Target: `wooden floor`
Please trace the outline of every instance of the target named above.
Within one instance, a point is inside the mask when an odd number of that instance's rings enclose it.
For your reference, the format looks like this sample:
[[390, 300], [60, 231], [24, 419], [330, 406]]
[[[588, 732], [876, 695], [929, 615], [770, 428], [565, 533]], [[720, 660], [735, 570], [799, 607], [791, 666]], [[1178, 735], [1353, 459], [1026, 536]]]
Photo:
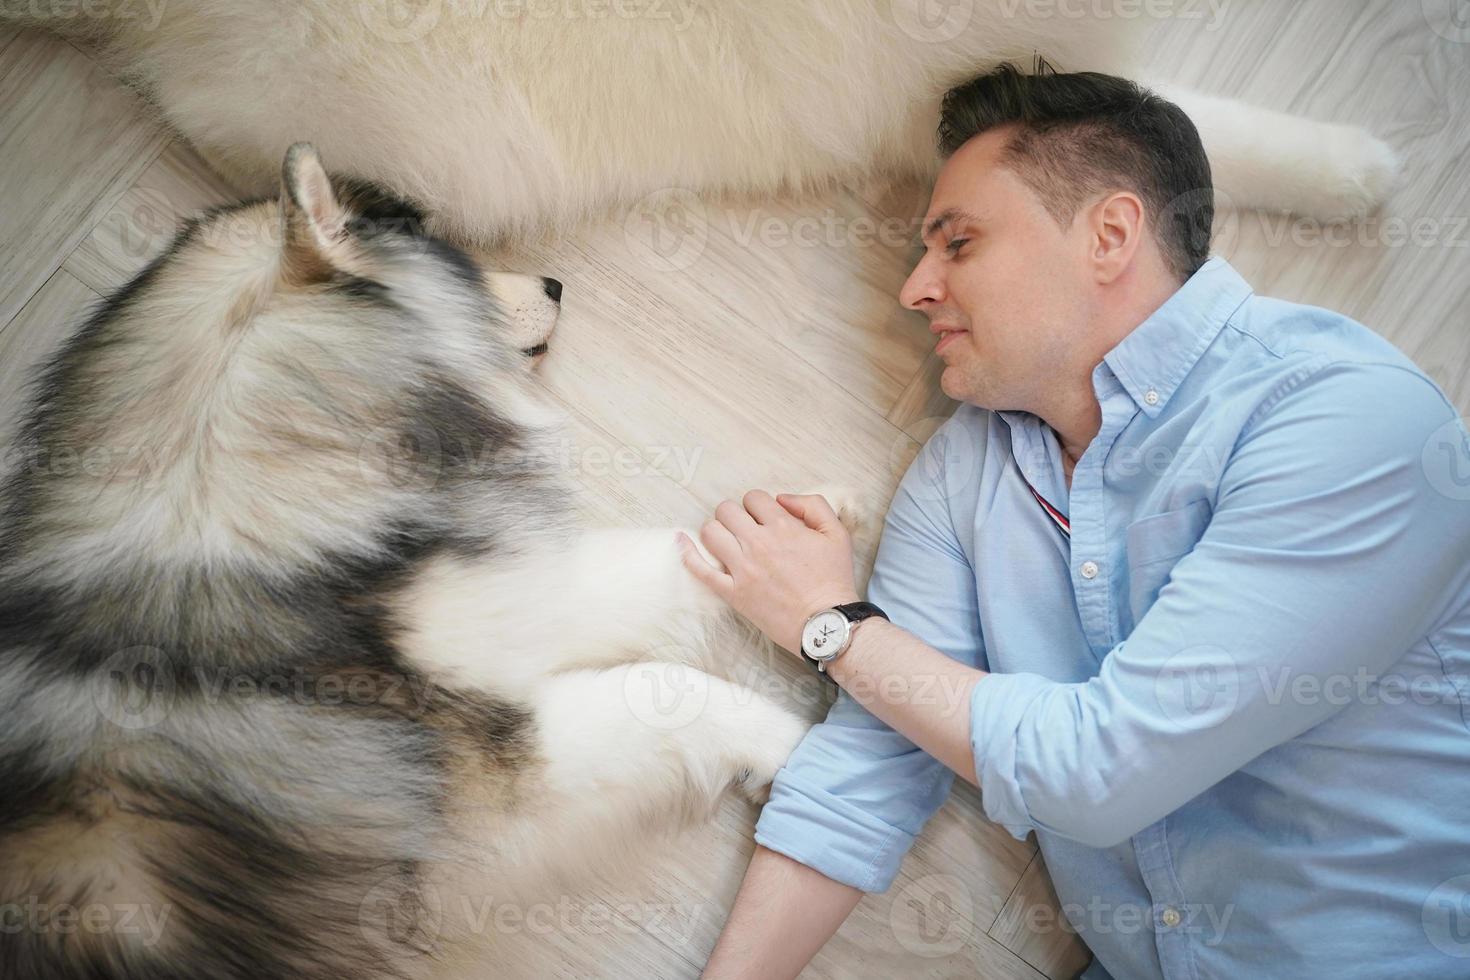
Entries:
[[[873, 186], [814, 199], [735, 209], [675, 198], [654, 200], [629, 218], [492, 257], [502, 267], [557, 276], [566, 283], [563, 318], [541, 375], [572, 417], [568, 459], [586, 489], [588, 515], [597, 523], [646, 525], [700, 521], [719, 500], [758, 485], [775, 491], [841, 482], [885, 501], [918, 445], [953, 408], [936, 389], [936, 366], [923, 320], [901, 310], [893, 298], [914, 256], [911, 220], [926, 203], [922, 188]], [[1470, 29], [1447, 20], [1454, 0], [1316, 0], [1299, 3], [1241, 0], [1228, 6], [1215, 32], [1196, 22], [1170, 25], [1151, 68], [1161, 75], [1284, 110], [1367, 125], [1391, 141], [1404, 156], [1405, 182], [1382, 213], [1361, 224], [1322, 228], [1276, 215], [1223, 215], [1217, 246], [1262, 293], [1336, 308], [1374, 327], [1413, 357], [1470, 413]], [[124, 281], [167, 243], [178, 216], [231, 198], [232, 192], [80, 51], [44, 37], [0, 33], [0, 446], [17, 403], [19, 382], [94, 301]], [[984, 820], [973, 788], [961, 787], [932, 823], [888, 893], [869, 897], [804, 975], [810, 978], [1062, 977], [1077, 972], [1086, 955], [1057, 921], [1053, 896], [1033, 841], [1017, 842]], [[594, 887], [494, 921], [511, 947], [493, 976], [694, 977], [712, 946], [749, 855], [754, 808], [731, 800], [712, 826], [680, 841], [659, 864], [632, 880]], [[859, 541], [864, 562], [870, 560], [876, 534]]]

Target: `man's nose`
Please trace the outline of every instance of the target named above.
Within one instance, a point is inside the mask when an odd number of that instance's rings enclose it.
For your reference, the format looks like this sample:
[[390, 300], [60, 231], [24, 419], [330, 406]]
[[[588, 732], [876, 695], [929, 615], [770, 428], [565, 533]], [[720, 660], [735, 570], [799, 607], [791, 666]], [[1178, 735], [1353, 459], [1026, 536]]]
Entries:
[[927, 303], [938, 303], [943, 301], [944, 295], [943, 281], [926, 255], [919, 262], [912, 271], [900, 291], [899, 298], [901, 305], [909, 309], [922, 311]]

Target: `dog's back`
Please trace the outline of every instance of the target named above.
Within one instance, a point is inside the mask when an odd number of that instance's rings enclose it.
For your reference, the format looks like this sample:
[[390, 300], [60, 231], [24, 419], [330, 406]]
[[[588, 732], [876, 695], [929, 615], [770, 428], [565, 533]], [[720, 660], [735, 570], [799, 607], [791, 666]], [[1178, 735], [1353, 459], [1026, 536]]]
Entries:
[[492, 694], [441, 690], [402, 661], [387, 600], [429, 555], [494, 555], [558, 526], [562, 499], [533, 467], [532, 430], [512, 415], [516, 350], [494, 338], [498, 314], [475, 269], [445, 245], [386, 225], [423, 217], [368, 188], [339, 186], [339, 212], [314, 159], [298, 160], [300, 199], [252, 204], [207, 218], [95, 316], [59, 354], [36, 390], [0, 521], [0, 915], [0, 977], [368, 977], [412, 974], [419, 959], [411, 922], [425, 862], [454, 856], [445, 821], [447, 787], [465, 764], [492, 775], [524, 766], [530, 732], [528, 709]]

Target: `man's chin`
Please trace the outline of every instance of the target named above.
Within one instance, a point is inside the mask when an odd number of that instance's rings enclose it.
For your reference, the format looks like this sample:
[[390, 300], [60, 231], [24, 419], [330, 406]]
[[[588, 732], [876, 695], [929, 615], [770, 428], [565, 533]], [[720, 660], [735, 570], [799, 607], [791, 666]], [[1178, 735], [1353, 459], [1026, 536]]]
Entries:
[[951, 365], [946, 366], [939, 379], [939, 387], [945, 396], [956, 401], [973, 401], [974, 387], [964, 372], [956, 365]]
[[970, 374], [958, 365], [948, 365], [939, 377], [939, 386], [943, 394], [952, 400], [969, 404], [982, 408], [991, 408], [995, 403], [995, 393], [986, 387], [984, 377]]

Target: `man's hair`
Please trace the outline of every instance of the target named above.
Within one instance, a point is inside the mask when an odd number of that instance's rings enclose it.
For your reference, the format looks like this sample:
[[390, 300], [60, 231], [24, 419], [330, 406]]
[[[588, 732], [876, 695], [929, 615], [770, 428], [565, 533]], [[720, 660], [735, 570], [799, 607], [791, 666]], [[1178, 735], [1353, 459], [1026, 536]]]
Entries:
[[1196, 127], [1177, 106], [1129, 80], [1094, 72], [1058, 73], [1039, 58], [1033, 74], [1025, 74], [1009, 63], [950, 90], [943, 98], [938, 134], [940, 154], [947, 159], [972, 137], [998, 127], [1015, 125], [1016, 131], [1003, 152], [1003, 159], [1034, 192], [1055, 220], [1066, 228], [1087, 199], [1111, 190], [1130, 190], [1141, 198], [1164, 259], [1182, 283], [1208, 259], [1214, 212], [1214, 196], [1209, 164]]

